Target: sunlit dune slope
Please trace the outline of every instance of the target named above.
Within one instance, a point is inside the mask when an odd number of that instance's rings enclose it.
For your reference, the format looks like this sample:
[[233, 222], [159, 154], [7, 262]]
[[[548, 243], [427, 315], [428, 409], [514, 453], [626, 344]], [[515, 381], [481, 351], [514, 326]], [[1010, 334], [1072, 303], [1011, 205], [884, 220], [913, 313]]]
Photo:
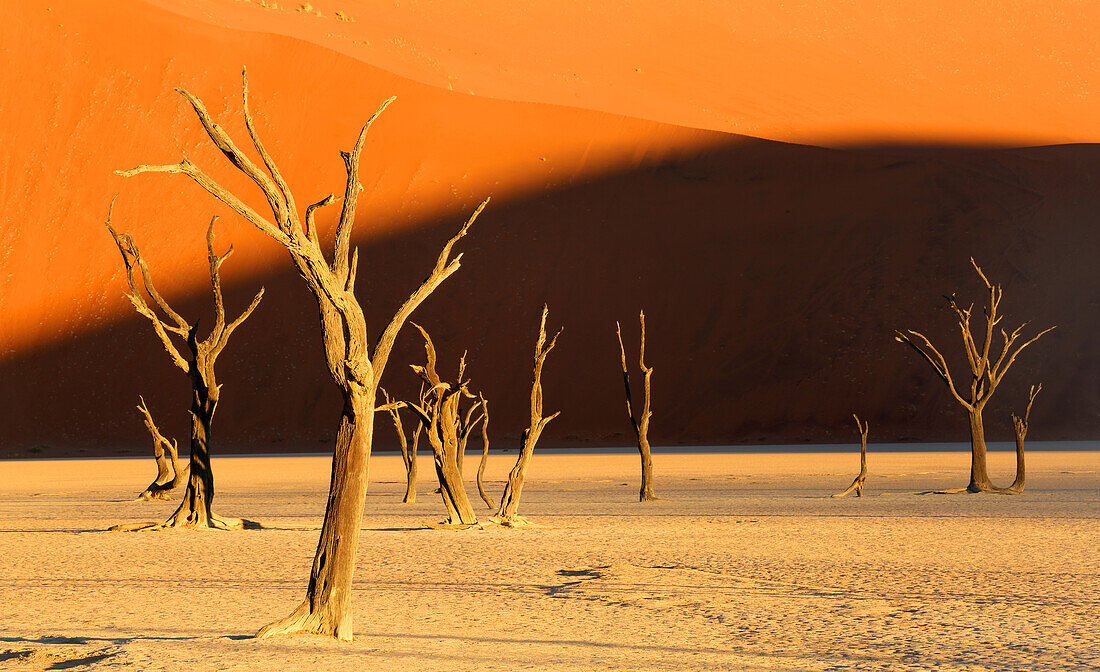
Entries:
[[296, 36], [427, 84], [494, 98], [553, 103], [771, 139], [809, 143], [989, 141], [1012, 144], [1095, 142], [1100, 138], [1100, 56], [1094, 31], [1100, 23], [1100, 3], [1071, 0], [1006, 4], [966, 0], [813, 0], [809, 2], [702, 0], [542, 0], [522, 2], [499, 0], [404, 0], [398, 3], [373, 0], [146, 0], [161, 7], [222, 26]]
[[[553, 324], [567, 328], [546, 369], [546, 404], [564, 414], [546, 432], [547, 445], [626, 442], [614, 320], [624, 321], [629, 348], [638, 307], [649, 315], [649, 360], [655, 366], [653, 439], [659, 443], [849, 440], [848, 413], [870, 417], [873, 436], [892, 440], [962, 438], [965, 427], [930, 374], [890, 338], [894, 327], [926, 328], [955, 353], [954, 333], [938, 295], [952, 291], [981, 300], [967, 258], [973, 253], [1006, 288], [1007, 319], [1061, 327], [1026, 354], [989, 413], [992, 438], [1008, 436], [1008, 409], [1019, 409], [1029, 382], [1045, 383], [1032, 419], [1035, 439], [1090, 438], [1098, 431], [1100, 352], [1090, 337], [1100, 328], [1091, 253], [1097, 250], [1099, 148], [1095, 144], [1004, 150], [934, 147], [912, 150], [849, 151], [792, 145], [568, 107], [472, 96], [413, 81], [302, 39], [191, 20], [142, 3], [50, 2], [0, 5], [0, 217], [0, 405], [6, 410], [0, 453], [140, 450], [143, 429], [132, 406], [143, 393], [167, 434], [184, 435], [187, 384], [125, 301], [120, 259], [101, 223], [116, 192], [115, 224], [136, 235], [163, 291], [186, 315], [204, 315], [210, 304], [202, 240], [209, 215], [222, 214], [217, 244], [238, 250], [224, 267], [230, 310], [242, 308], [261, 283], [268, 289], [263, 303], [220, 360], [219, 381], [226, 384], [216, 422], [217, 450], [325, 449], [331, 441], [338, 402], [321, 361], [315, 308], [282, 251], [180, 176], [153, 175], [124, 180], [111, 171], [144, 163], [172, 163], [186, 155], [260, 209], [261, 197], [213, 150], [174, 87], [181, 84], [198, 95], [241, 144], [247, 142], [240, 113], [239, 68], [248, 64], [257, 124], [301, 205], [343, 188], [339, 150], [349, 148], [362, 122], [387, 95], [399, 98], [373, 129], [364, 153], [358, 241], [362, 249], [359, 287], [373, 334], [423, 277], [440, 246], [482, 197], [495, 199], [463, 245], [463, 267], [416, 316], [436, 337], [445, 372], [467, 348], [473, 384], [492, 400], [496, 445], [509, 447], [524, 422], [530, 359], [539, 306], [548, 300]], [[423, 356], [413, 332], [403, 334], [384, 385], [405, 396], [416, 387], [406, 364]], [[333, 213], [319, 223], [330, 233]], [[394, 443], [384, 428], [379, 443]]]

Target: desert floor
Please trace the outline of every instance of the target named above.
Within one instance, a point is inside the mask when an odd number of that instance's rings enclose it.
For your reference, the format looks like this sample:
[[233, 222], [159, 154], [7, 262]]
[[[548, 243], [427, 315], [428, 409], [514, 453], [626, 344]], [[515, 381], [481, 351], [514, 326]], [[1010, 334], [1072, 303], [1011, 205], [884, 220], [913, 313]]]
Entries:
[[[1007, 670], [1096, 669], [1100, 664], [1100, 582], [1097, 568], [1100, 510], [1100, 450], [1031, 453], [1025, 496], [898, 494], [965, 484], [969, 458], [965, 452], [871, 452], [867, 497], [832, 499], [854, 477], [859, 457], [845, 453], [663, 453], [656, 455], [657, 490], [669, 501], [636, 503], [636, 454], [541, 453], [533, 462], [521, 509], [539, 528], [438, 531], [420, 527], [442, 517], [442, 503], [430, 492], [431, 462], [422, 456], [419, 502], [403, 506], [400, 457], [375, 455], [353, 597], [355, 641], [347, 645], [316, 637], [253, 640], [257, 628], [289, 612], [303, 596], [324, 506], [329, 466], [327, 456], [216, 458], [217, 511], [260, 521], [267, 529], [251, 531], [105, 532], [115, 522], [166, 518], [176, 503], [128, 501], [153, 477], [153, 460], [0, 461], [0, 669], [269, 670], [860, 670]], [[491, 457], [492, 491], [496, 497], [515, 453]], [[995, 480], [1011, 481], [1012, 453], [991, 454]]]

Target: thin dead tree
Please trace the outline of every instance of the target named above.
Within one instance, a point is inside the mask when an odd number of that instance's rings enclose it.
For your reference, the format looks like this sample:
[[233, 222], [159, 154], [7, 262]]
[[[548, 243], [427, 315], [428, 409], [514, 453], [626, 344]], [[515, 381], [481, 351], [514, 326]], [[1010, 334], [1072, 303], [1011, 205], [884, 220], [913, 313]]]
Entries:
[[955, 400], [968, 411], [972, 455], [970, 481], [967, 487], [942, 492], [946, 493], [969, 492], [992, 492], [997, 490], [988, 476], [986, 450], [982, 412], [1016, 358], [1024, 349], [1055, 328], [1051, 326], [1021, 344], [1017, 345], [1026, 322], [1010, 333], [1000, 329], [1003, 342], [1001, 353], [991, 359], [991, 346], [996, 325], [1003, 319], [998, 310], [1002, 295], [1001, 287], [990, 282], [972, 257], [971, 262], [989, 292], [989, 305], [985, 309], [985, 334], [980, 344], [975, 340], [970, 323], [974, 304], [964, 309], [957, 304], [954, 295], [946, 297], [950, 308], [955, 312], [964, 345], [970, 372], [969, 390], [956, 385], [943, 356], [922, 333], [916, 331], [896, 332], [896, 340], [910, 346], [924, 358], [944, 383]]
[[158, 471], [154, 480], [143, 492], [138, 495], [138, 499], [147, 500], [170, 500], [168, 493], [183, 484], [189, 471], [189, 465], [180, 468], [178, 457], [178, 443], [174, 438], [170, 441], [159, 431], [143, 398], [139, 395], [140, 403], [137, 408], [142, 415], [145, 426], [153, 439], [154, 455]]
[[[457, 463], [460, 474], [462, 473], [465, 453], [469, 438], [475, 428], [485, 419], [485, 412], [483, 411], [475, 417], [475, 413], [482, 409], [483, 399], [479, 396], [477, 401], [470, 405], [464, 412], [459, 414], [459, 423], [457, 432], [459, 443], [457, 458]], [[459, 379], [461, 379], [463, 373], [460, 371]]]
[[426, 384], [426, 396], [421, 404], [408, 404], [419, 418], [432, 450], [442, 498], [448, 514], [447, 520], [435, 527], [447, 529], [466, 528], [478, 523], [464, 487], [461, 471], [458, 465], [458, 455], [464, 443], [459, 435], [462, 422], [460, 404], [463, 398], [474, 398], [467, 388], [470, 381], [462, 379], [465, 372], [464, 357], [459, 367], [459, 379], [453, 384], [442, 381], [436, 369], [437, 354], [429, 335], [421, 326], [413, 323], [423, 336], [426, 355], [426, 365], [411, 365], [412, 369]]
[[[418, 421], [412, 432], [412, 443], [410, 447], [400, 415], [400, 406], [392, 401], [385, 389], [379, 388], [385, 400], [398, 437], [403, 463], [406, 469], [406, 490], [402, 503], [415, 503], [416, 499], [417, 471], [417, 452], [422, 426]], [[423, 400], [423, 386], [421, 392], [421, 400]]]
[[[215, 323], [207, 336], [200, 340], [197, 334], [198, 321], [193, 326], [173, 309], [155, 288], [149, 268], [138, 247], [130, 235], [116, 231], [111, 222], [113, 202], [105, 223], [122, 256], [129, 288], [128, 298], [138, 313], [147, 318], [175, 366], [187, 374], [192, 386], [190, 451], [188, 484], [181, 505], [166, 522], [123, 524], [111, 528], [117, 530], [134, 530], [164, 527], [192, 527], [230, 529], [244, 527], [246, 520], [218, 517], [211, 509], [214, 493], [214, 482], [210, 462], [211, 424], [220, 399], [221, 385], [217, 383], [214, 369], [216, 361], [233, 333], [252, 313], [261, 301], [264, 291], [262, 287], [247, 308], [233, 321], [227, 320], [221, 285], [220, 268], [233, 252], [232, 245], [224, 255], [214, 253], [216, 215], [211, 220], [205, 236], [215, 311]], [[171, 336], [181, 338], [186, 344], [186, 357], [177, 347]], [[141, 286], [135, 276], [135, 269], [141, 273]], [[152, 301], [155, 309], [145, 300], [146, 293]]]
[[488, 431], [489, 420], [488, 401], [480, 394], [478, 394], [483, 412], [483, 420], [481, 426], [482, 452], [477, 473], [476, 481], [480, 497], [491, 511], [496, 508], [496, 504], [490, 495], [486, 492], [484, 484], [484, 474], [487, 464], [489, 445], [490, 445]]
[[859, 473], [850, 486], [842, 492], [830, 496], [836, 498], [843, 497], [854, 491], [857, 497], [861, 497], [864, 485], [867, 475], [867, 462], [866, 458], [867, 442], [869, 427], [869, 423], [865, 422], [861, 424], [861, 422], [857, 415], [853, 414], [856, 424], [861, 436], [860, 461], [860, 469]]
[[1023, 419], [1012, 413], [1016, 447], [1016, 471], [1013, 483], [1005, 488], [997, 489], [1004, 494], [1020, 494], [1024, 492], [1026, 476], [1025, 467], [1025, 454], [1024, 445], [1029, 426], [1029, 419], [1031, 408], [1036, 397], [1042, 388], [1042, 384], [1030, 386], [1029, 393], [1029, 398]]
[[530, 411], [529, 426], [523, 430], [521, 438], [522, 446], [515, 465], [509, 475], [496, 515], [490, 519], [494, 522], [505, 526], [514, 527], [526, 525], [528, 521], [517, 514], [520, 499], [531, 457], [542, 432], [549, 423], [561, 413], [558, 411], [547, 417], [543, 417], [543, 393], [541, 379], [543, 366], [547, 356], [555, 346], [562, 331], [561, 328], [547, 344], [546, 323], [549, 308], [544, 304], [539, 330], [534, 350], [532, 384], [530, 398]]
[[317, 300], [327, 369], [343, 395], [342, 415], [335, 445], [328, 503], [304, 601], [290, 615], [259, 630], [257, 637], [303, 633], [322, 634], [346, 641], [353, 637], [350, 605], [351, 587], [364, 507], [378, 386], [397, 336], [409, 316], [434, 290], [460, 267], [461, 254], [451, 255], [455, 243], [464, 237], [489, 200], [483, 201], [460, 229], [444, 245], [426, 279], [398, 309], [377, 340], [371, 353], [363, 309], [354, 293], [359, 255], [351, 244], [358, 195], [362, 188], [358, 180], [359, 158], [370, 126], [394, 99], [385, 100], [363, 126], [352, 150], [341, 154], [347, 176], [330, 260], [324, 255], [315, 224], [316, 211], [340, 200], [333, 193], [300, 211], [283, 176], [258, 137], [248, 103], [248, 78], [243, 72], [243, 110], [248, 135], [265, 168], [261, 168], [240, 150], [222, 127], [214, 121], [201, 100], [183, 89], [176, 90], [190, 103], [208, 137], [232, 164], [262, 191], [272, 216], [264, 217], [186, 158], [175, 164], [139, 166], [119, 173], [127, 177], [145, 173], [178, 173], [190, 178], [207, 192], [287, 249], [295, 268]]
[[643, 375], [643, 401], [641, 414], [636, 416], [634, 412], [630, 383], [630, 379], [620, 325], [616, 321], [616, 329], [619, 342], [628, 416], [636, 436], [641, 462], [641, 482], [638, 501], [654, 501], [659, 499], [653, 492], [653, 472], [652, 459], [648, 433], [651, 416], [651, 376], [654, 368], [645, 365], [645, 322], [644, 311], [639, 312], [640, 331], [639, 366]]

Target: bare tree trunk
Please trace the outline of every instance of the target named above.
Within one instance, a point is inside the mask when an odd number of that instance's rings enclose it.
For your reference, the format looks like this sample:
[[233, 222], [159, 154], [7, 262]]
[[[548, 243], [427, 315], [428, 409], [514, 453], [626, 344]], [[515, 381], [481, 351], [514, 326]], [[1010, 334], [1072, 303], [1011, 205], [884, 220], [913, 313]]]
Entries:
[[168, 493], [174, 486], [175, 472], [171, 467], [165, 455], [165, 451], [159, 442], [154, 441], [154, 456], [157, 466], [157, 474], [154, 480], [143, 492], [139, 494], [138, 499], [149, 500], [170, 500]]
[[628, 415], [637, 440], [641, 462], [641, 482], [638, 501], [658, 501], [653, 488], [653, 470], [650, 444], [648, 440], [648, 430], [651, 417], [651, 379], [653, 368], [647, 367], [644, 361], [645, 353], [645, 324], [644, 311], [639, 312], [640, 331], [639, 365], [643, 375], [643, 408], [640, 416], [635, 416], [632, 400], [628, 368], [619, 323], [615, 322], [620, 349]]
[[420, 433], [422, 428], [418, 426], [413, 430], [413, 439], [411, 447], [405, 454], [405, 462], [407, 479], [405, 496], [404, 494], [403, 503], [415, 503], [416, 499], [416, 490], [418, 473], [417, 456]]
[[482, 445], [482, 452], [476, 479], [479, 495], [490, 510], [494, 509], [497, 506], [491, 496], [487, 494], [484, 485], [484, 474], [487, 464], [489, 445], [488, 425], [489, 421], [488, 403], [483, 396], [480, 398], [484, 415], [481, 431]]
[[972, 458], [971, 465], [970, 482], [967, 487], [968, 492], [987, 492], [995, 489], [989, 477], [987, 469], [987, 454], [982, 416], [982, 406], [976, 406], [969, 414], [969, 422], [971, 442], [971, 454]]
[[330, 483], [330, 493], [339, 493], [342, 506], [333, 506], [331, 494], [311, 571], [306, 600], [288, 617], [262, 628], [256, 636], [262, 637], [285, 633], [310, 632], [330, 635], [338, 639], [350, 640], [352, 636], [350, 604], [351, 586], [365, 502], [373, 428], [375, 392], [352, 388], [344, 390], [344, 408], [336, 441]]
[[466, 493], [460, 471], [457, 465], [456, 451], [436, 451], [434, 458], [437, 474], [440, 484], [440, 492], [449, 517], [443, 526], [449, 527], [453, 526], [466, 527], [477, 524], [476, 515]]
[[188, 483], [181, 504], [174, 514], [163, 524], [167, 527], [227, 527], [226, 522], [214, 515], [211, 510], [214, 493], [214, 481], [209, 459], [209, 444], [210, 428], [212, 419], [207, 409], [197, 405], [191, 408], [191, 433]]
[[861, 435], [860, 469], [859, 473], [850, 486], [842, 492], [831, 495], [833, 498], [843, 497], [854, 491], [857, 497], [861, 497], [863, 488], [867, 475], [867, 462], [866, 458], [867, 440], [869, 428], [869, 423], [861, 423], [857, 415], [853, 414], [856, 423]]
[[1010, 486], [1001, 490], [1002, 492], [1014, 494], [1019, 494], [1023, 493], [1026, 481], [1025, 462], [1025, 448], [1026, 426], [1023, 431], [1017, 430], [1015, 434], [1016, 456], [1016, 471], [1014, 480]]
[[[146, 427], [153, 439], [154, 447], [154, 455], [158, 469], [156, 478], [137, 498], [147, 500], [170, 500], [169, 492], [182, 484], [186, 478], [188, 471], [187, 466], [181, 470], [178, 459], [178, 449], [175, 440], [170, 441], [159, 431], [143, 398], [139, 397], [141, 404], [137, 407], [142, 416]], [[170, 455], [170, 461], [165, 455], [166, 451]]]
[[462, 479], [464, 460], [467, 442], [464, 437], [460, 436], [458, 442], [456, 450], [456, 466], [458, 474], [458, 479]]
[[414, 503], [416, 499], [416, 485], [417, 469], [416, 456], [421, 428], [418, 422], [413, 432], [413, 444], [410, 452], [407, 438], [405, 434], [400, 415], [400, 407], [406, 404], [402, 402], [392, 402], [385, 389], [379, 388], [383, 395], [397, 434], [403, 462], [406, 470], [406, 490], [402, 503]]
[[515, 465], [510, 473], [497, 513], [491, 520], [505, 526], [513, 527], [525, 525], [529, 522], [518, 515], [518, 507], [528, 467], [536, 444], [547, 424], [559, 415], [560, 411], [554, 413], [548, 417], [543, 417], [543, 394], [541, 380], [542, 369], [547, 355], [555, 346], [561, 330], [547, 344], [545, 327], [549, 308], [544, 305], [537, 339], [534, 352], [533, 377], [530, 401], [530, 426], [522, 431], [522, 446]]
[[1014, 428], [1016, 448], [1016, 471], [1013, 483], [1006, 488], [998, 489], [1002, 494], [1020, 494], [1024, 492], [1026, 480], [1025, 463], [1025, 441], [1029, 426], [1029, 416], [1035, 398], [1043, 385], [1031, 386], [1029, 393], [1029, 401], [1026, 408], [1025, 414], [1022, 419], [1013, 413], [1012, 417]]

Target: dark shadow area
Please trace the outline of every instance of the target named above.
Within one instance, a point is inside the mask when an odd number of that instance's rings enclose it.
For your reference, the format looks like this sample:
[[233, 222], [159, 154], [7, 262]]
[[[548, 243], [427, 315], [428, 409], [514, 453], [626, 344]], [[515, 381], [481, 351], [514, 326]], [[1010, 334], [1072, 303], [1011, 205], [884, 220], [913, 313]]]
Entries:
[[[615, 320], [634, 326], [640, 306], [647, 314], [647, 355], [654, 372], [652, 442], [675, 445], [857, 442], [848, 426], [853, 411], [870, 422], [870, 442], [967, 440], [967, 419], [924, 361], [892, 339], [894, 328], [914, 328], [930, 336], [960, 376], [965, 364], [958, 330], [942, 296], [957, 291], [961, 302], [982, 305], [983, 289], [968, 260], [972, 254], [1004, 292], [1002, 326], [1060, 327], [1022, 355], [985, 412], [988, 439], [1011, 439], [1010, 411], [1022, 412], [1029, 384], [1044, 383], [1030, 419], [1035, 440], [1095, 439], [1100, 433], [1100, 303], [1097, 279], [1100, 145], [1072, 145], [1011, 149], [936, 147], [837, 150], [737, 138], [727, 146], [626, 172], [574, 183], [518, 200], [495, 199], [463, 243], [462, 267], [412, 318], [432, 333], [446, 372], [466, 349], [472, 386], [491, 400], [493, 448], [515, 447], [527, 413], [532, 350], [541, 303], [550, 303], [549, 326], [566, 328], [543, 373], [546, 409], [563, 411], [549, 426], [540, 447], [626, 445], [633, 439], [624, 410]], [[189, 385], [168, 360], [145, 320], [133, 316], [40, 349], [16, 354], [0, 366], [0, 400], [6, 416], [0, 457], [70, 457], [149, 453], [149, 442], [133, 406], [143, 393], [163, 432], [186, 443]], [[231, 314], [245, 306], [260, 283], [268, 288], [263, 304], [234, 337], [219, 362], [222, 401], [214, 422], [213, 453], [329, 451], [336, 430], [340, 402], [323, 364], [315, 304], [286, 259], [268, 274], [225, 288]], [[402, 234], [363, 243], [358, 286], [375, 337], [400, 302], [415, 288], [468, 211], [462, 208]], [[417, 381], [406, 365], [422, 361], [423, 348], [412, 328], [403, 331], [382, 384], [399, 398], [414, 394]], [[210, 302], [204, 290], [176, 308], [186, 315], [204, 315]], [[379, 421], [376, 447], [397, 447], [388, 419]], [[627, 351], [636, 348], [634, 329], [624, 330]], [[363, 222], [372, 216], [369, 200], [360, 209]]]

